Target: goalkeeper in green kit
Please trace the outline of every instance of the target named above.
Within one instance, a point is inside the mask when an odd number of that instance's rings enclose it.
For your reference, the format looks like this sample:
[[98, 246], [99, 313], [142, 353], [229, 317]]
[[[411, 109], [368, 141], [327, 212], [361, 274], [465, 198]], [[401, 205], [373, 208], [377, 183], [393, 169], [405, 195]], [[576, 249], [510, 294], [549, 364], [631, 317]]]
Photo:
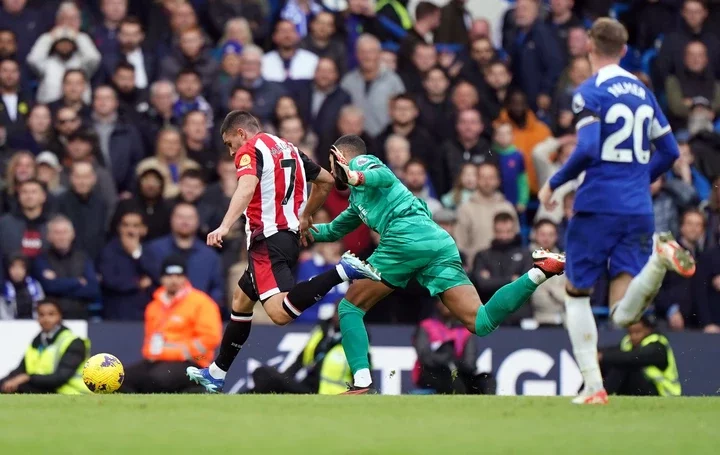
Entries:
[[369, 343], [363, 319], [366, 312], [396, 288], [404, 287], [413, 277], [434, 296], [438, 295], [446, 307], [473, 333], [483, 337], [493, 332], [504, 319], [523, 305], [538, 286], [551, 276], [564, 273], [565, 256], [537, 249], [533, 254], [535, 267], [515, 281], [498, 290], [487, 304], [483, 305], [475, 288], [464, 271], [456, 244], [450, 235], [434, 222], [424, 201], [417, 199], [377, 157], [366, 154], [365, 144], [359, 136], [347, 135], [338, 139], [331, 149], [331, 170], [339, 188], [350, 187], [349, 207], [330, 223], [316, 225], [303, 232], [303, 236], [319, 242], [337, 241], [363, 223], [380, 234], [380, 242], [373, 254], [366, 261], [381, 274], [382, 281], [361, 280], [353, 283], [338, 308], [343, 347], [354, 377], [354, 382], [347, 394], [369, 394], [378, 393], [372, 383], [368, 361]]

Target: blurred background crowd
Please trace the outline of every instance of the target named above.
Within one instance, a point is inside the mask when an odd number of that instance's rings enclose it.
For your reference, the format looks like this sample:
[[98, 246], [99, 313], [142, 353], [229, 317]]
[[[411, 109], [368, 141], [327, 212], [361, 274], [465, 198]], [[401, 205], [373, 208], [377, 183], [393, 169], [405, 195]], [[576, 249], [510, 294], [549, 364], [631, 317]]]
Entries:
[[[670, 172], [651, 186], [658, 232], [670, 229], [699, 262], [695, 278], [668, 275], [654, 306], [656, 315], [673, 330], [697, 329], [720, 334], [720, 122], [714, 121], [720, 109], [720, 0], [519, 0], [510, 2], [500, 22], [469, 12], [467, 1], [343, 0], [2, 0], [0, 14], [0, 221], [1, 282], [0, 319], [33, 319], [37, 303], [47, 296], [58, 301], [65, 319], [141, 320], [160, 282], [162, 262], [181, 256], [191, 285], [209, 295], [226, 317], [228, 297], [245, 267], [245, 238], [241, 221], [219, 251], [205, 245], [204, 236], [219, 224], [236, 184], [234, 164], [217, 131], [229, 110], [246, 109], [258, 117], [267, 131], [289, 140], [326, 168], [329, 146], [340, 134], [361, 134], [371, 153], [380, 157], [417, 197], [426, 200], [436, 221], [455, 237], [468, 271], [483, 300], [531, 267], [530, 250], [539, 247], [561, 252], [578, 180], [559, 189], [561, 202], [554, 212], [537, 206], [536, 191], [569, 156], [575, 144], [572, 108], [572, 91], [592, 73], [586, 55], [587, 29], [594, 18], [613, 14], [627, 25], [632, 41], [622, 65], [654, 89], [672, 123], [682, 154]], [[339, 243], [315, 245], [305, 251], [295, 273], [303, 281], [333, 266], [345, 249], [367, 258], [379, 237], [363, 226]], [[415, 324], [434, 313], [434, 300], [414, 282], [367, 313], [368, 322]], [[537, 291], [529, 304], [507, 323], [530, 328], [563, 324], [564, 277], [556, 277]], [[300, 319], [308, 323], [329, 317], [345, 289], [341, 285]], [[347, 206], [348, 194], [334, 191], [314, 222], [328, 222]], [[607, 313], [607, 279], [597, 282], [593, 303], [600, 318]]]

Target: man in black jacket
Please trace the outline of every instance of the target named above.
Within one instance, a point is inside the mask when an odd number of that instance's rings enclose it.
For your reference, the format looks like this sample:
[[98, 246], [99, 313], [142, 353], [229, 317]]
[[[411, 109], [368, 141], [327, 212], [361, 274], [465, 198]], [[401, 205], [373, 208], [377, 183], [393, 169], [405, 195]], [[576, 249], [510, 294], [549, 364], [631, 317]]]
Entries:
[[[33, 371], [37, 367], [27, 355], [23, 359], [17, 368], [0, 381], [0, 393], [87, 393], [81, 379], [79, 381], [74, 377], [89, 355], [89, 347], [82, 338], [75, 337], [69, 344], [61, 355], [54, 371], [48, 374], [37, 374]], [[68, 337], [74, 337], [71, 331], [62, 324], [62, 313], [58, 304], [51, 300], [45, 300], [38, 303], [37, 309], [38, 319], [41, 331], [33, 340], [28, 352], [41, 356], [43, 351], [49, 352], [50, 347], [60, 349], [62, 342]]]

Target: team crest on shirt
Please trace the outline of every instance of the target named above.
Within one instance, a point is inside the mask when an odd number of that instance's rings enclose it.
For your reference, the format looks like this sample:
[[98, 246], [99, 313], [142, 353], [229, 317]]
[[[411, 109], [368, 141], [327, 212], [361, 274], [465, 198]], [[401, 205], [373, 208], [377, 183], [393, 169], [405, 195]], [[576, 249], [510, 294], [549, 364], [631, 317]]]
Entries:
[[580, 93], [576, 93], [578, 94], [575, 94], [572, 100], [572, 110], [575, 114], [579, 114], [584, 109], [585, 105], [585, 101], [583, 97]]
[[363, 166], [370, 161], [369, 160], [369, 159], [365, 157], [361, 157], [357, 159], [356, 163], [359, 167]]
[[250, 164], [251, 160], [250, 156], [246, 154], [241, 157], [239, 164], [241, 166], [246, 166]]

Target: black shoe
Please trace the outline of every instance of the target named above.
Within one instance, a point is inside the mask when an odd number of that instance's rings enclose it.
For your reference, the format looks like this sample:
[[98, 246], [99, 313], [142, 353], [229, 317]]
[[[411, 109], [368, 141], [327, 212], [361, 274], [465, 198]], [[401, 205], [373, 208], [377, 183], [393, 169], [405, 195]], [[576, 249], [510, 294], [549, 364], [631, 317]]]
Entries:
[[346, 395], [358, 395], [365, 394], [374, 395], [378, 395], [379, 393], [372, 383], [366, 387], [357, 387], [348, 383], [348, 390], [342, 394]]

